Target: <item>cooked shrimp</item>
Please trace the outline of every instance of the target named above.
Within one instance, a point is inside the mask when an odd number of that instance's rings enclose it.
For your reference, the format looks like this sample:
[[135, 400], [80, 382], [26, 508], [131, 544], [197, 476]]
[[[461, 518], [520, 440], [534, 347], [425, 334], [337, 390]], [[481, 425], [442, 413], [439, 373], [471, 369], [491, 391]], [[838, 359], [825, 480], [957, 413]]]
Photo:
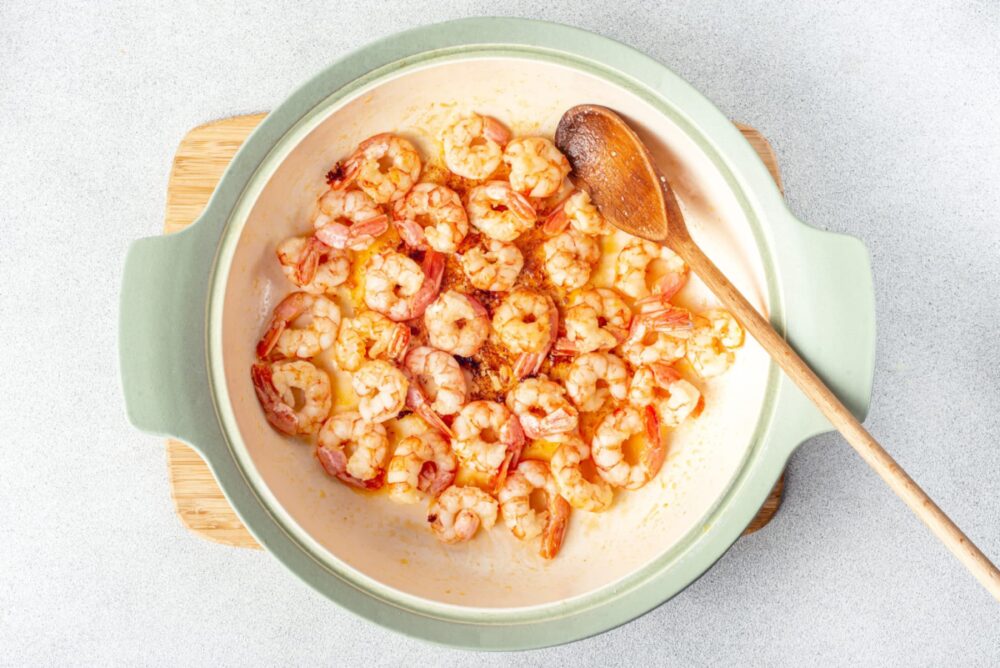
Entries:
[[364, 419], [371, 422], [383, 422], [396, 417], [405, 405], [408, 387], [408, 382], [403, 372], [388, 362], [380, 360], [365, 363], [352, 378], [352, 387], [359, 398], [358, 410]]
[[444, 271], [444, 256], [434, 251], [427, 251], [421, 265], [404, 255], [394, 251], [388, 251], [370, 258], [364, 276], [365, 293], [364, 299], [367, 306], [398, 322], [420, 317], [438, 294]]
[[569, 162], [550, 140], [540, 137], [528, 137], [514, 140], [508, 143], [504, 151], [503, 158], [510, 168], [509, 181], [514, 190], [530, 197], [542, 198], [550, 196], [557, 192], [571, 169]]
[[[543, 558], [552, 559], [558, 554], [562, 544], [571, 511], [570, 504], [559, 494], [559, 489], [547, 465], [540, 461], [523, 461], [508, 477], [498, 496], [504, 521], [516, 538], [526, 541], [541, 536], [540, 554]], [[543, 491], [546, 499], [544, 511], [535, 511], [531, 505], [531, 496], [537, 490]]]
[[503, 147], [510, 138], [510, 132], [498, 121], [492, 117], [473, 114], [458, 119], [448, 126], [442, 136], [444, 147], [444, 160], [449, 170], [457, 175], [474, 180], [486, 179], [499, 167], [503, 154]]
[[501, 242], [484, 236], [478, 244], [459, 257], [464, 271], [471, 284], [478, 289], [488, 291], [511, 291], [524, 264], [524, 259], [520, 250], [513, 244]]
[[592, 288], [577, 294], [573, 297], [565, 316], [566, 337], [556, 345], [560, 353], [584, 353], [599, 350], [608, 350], [619, 344], [626, 338], [632, 317], [631, 309], [615, 290], [607, 288]]
[[474, 355], [488, 338], [490, 329], [490, 322], [488, 312], [480, 302], [473, 297], [453, 290], [449, 290], [439, 295], [435, 301], [428, 306], [424, 315], [424, 320], [430, 345], [458, 356], [467, 357]]
[[574, 190], [550, 211], [545, 221], [543, 229], [546, 234], [555, 235], [565, 230], [568, 225], [582, 234], [597, 236], [605, 235], [611, 233], [612, 227], [604, 218], [592, 201], [588, 193], [583, 190]]
[[697, 373], [703, 378], [710, 378], [724, 373], [734, 361], [733, 350], [743, 344], [744, 335], [742, 327], [729, 312], [721, 309], [712, 309], [694, 318], [694, 329], [687, 344], [687, 359]]
[[356, 487], [374, 489], [381, 487], [384, 481], [384, 463], [388, 449], [388, 437], [384, 425], [367, 421], [357, 411], [333, 415], [324, 423], [317, 440], [316, 456], [325, 471], [345, 483]]
[[328, 375], [308, 361], [296, 360], [271, 363], [260, 361], [251, 366], [251, 375], [255, 391], [269, 423], [277, 430], [290, 435], [315, 433], [329, 414], [332, 404], [331, 385]]
[[454, 437], [452, 444], [454, 450], [460, 461], [474, 470], [495, 475], [497, 484], [501, 485], [510, 467], [516, 465], [518, 461], [525, 442], [525, 438], [518, 419], [503, 404], [483, 400], [470, 402], [463, 407], [453, 423]]
[[545, 241], [543, 245], [544, 268], [552, 284], [569, 290], [580, 288], [589, 280], [593, 264], [600, 258], [600, 248], [598, 242], [592, 237], [573, 230], [567, 230]]
[[505, 242], [514, 241], [523, 233], [533, 228], [536, 217], [535, 209], [527, 198], [517, 192], [505, 181], [492, 181], [474, 188], [468, 194], [467, 210], [470, 223], [488, 237]]
[[467, 401], [467, 385], [465, 376], [457, 360], [446, 352], [427, 346], [420, 346], [408, 352], [403, 366], [408, 372], [410, 384], [407, 396], [407, 406], [431, 425], [450, 436], [452, 432], [440, 416], [456, 414]]
[[465, 487], [453, 485], [432, 500], [428, 510], [427, 519], [435, 536], [441, 541], [450, 544], [464, 542], [473, 538], [480, 527], [487, 530], [493, 527], [497, 519], [498, 509], [497, 501], [487, 493], [476, 487]]
[[376, 238], [386, 232], [389, 226], [388, 218], [368, 195], [359, 190], [339, 190], [331, 189], [319, 199], [319, 210], [313, 222], [317, 239], [332, 248], [341, 249], [362, 250], [370, 246]]
[[684, 357], [686, 350], [686, 341], [694, 331], [690, 313], [684, 310], [671, 307], [654, 316], [639, 314], [634, 318], [627, 338], [621, 345], [621, 354], [629, 363], [636, 367], [657, 362], [672, 363]]
[[[669, 248], [638, 238], [632, 238], [625, 245], [616, 258], [615, 269], [615, 285], [625, 294], [636, 299], [647, 297], [652, 293], [658, 296], [661, 301], [665, 302], [672, 298], [687, 282], [689, 270], [685, 262]], [[651, 292], [649, 283], [651, 266], [654, 260], [660, 260], [664, 270], [663, 274], [655, 280]]]
[[508, 392], [506, 399], [507, 406], [518, 418], [526, 437], [534, 439], [545, 438], [572, 431], [578, 426], [578, 412], [567, 399], [563, 387], [558, 384], [543, 377], [527, 379]]
[[431, 249], [444, 253], [455, 253], [458, 245], [468, 233], [468, 218], [458, 194], [446, 186], [429, 183], [419, 183], [403, 197], [397, 200], [393, 206], [393, 220], [402, 238], [410, 247], [421, 250]]
[[290, 281], [304, 291], [313, 294], [333, 293], [335, 288], [345, 282], [350, 272], [350, 260], [343, 251], [331, 248], [313, 236], [306, 237], [290, 237], [277, 246], [276, 253], [283, 272]]
[[409, 344], [411, 333], [409, 327], [402, 323], [397, 323], [374, 311], [365, 310], [353, 318], [344, 320], [333, 348], [335, 360], [340, 368], [345, 371], [357, 371], [366, 360], [380, 359], [395, 361], [401, 360]]
[[626, 400], [628, 388], [628, 372], [624, 361], [616, 355], [604, 352], [589, 352], [575, 358], [570, 366], [565, 382], [567, 392], [580, 411], [591, 412], [600, 410], [611, 399], [620, 402]]
[[614, 493], [612, 487], [600, 477], [593, 481], [587, 480], [581, 469], [581, 464], [590, 458], [590, 448], [577, 434], [569, 434], [561, 439], [561, 443], [553, 455], [550, 464], [551, 471], [562, 495], [573, 508], [589, 512], [600, 512], [609, 508], [612, 503]]
[[[332, 301], [321, 295], [315, 295], [304, 292], [295, 292], [288, 295], [275, 307], [269, 327], [255, 349], [259, 358], [265, 358], [273, 351], [286, 358], [311, 358], [333, 345], [341, 322], [340, 308]], [[311, 320], [305, 328], [289, 328], [294, 321], [307, 313]]]
[[493, 326], [502, 344], [513, 353], [520, 355], [514, 366], [515, 377], [520, 378], [537, 373], [552, 346], [558, 330], [558, 312], [552, 300], [547, 296], [527, 289], [519, 288], [510, 292], [495, 311], [492, 321]]
[[[600, 476], [614, 486], [635, 489], [642, 487], [658, 473], [665, 459], [665, 449], [662, 441], [656, 412], [652, 406], [640, 410], [627, 405], [607, 415], [597, 427], [592, 442], [592, 455]], [[636, 437], [645, 438], [636, 464], [630, 464], [626, 459], [624, 448], [626, 442]]]
[[420, 501], [425, 494], [433, 498], [437, 496], [453, 483], [457, 470], [457, 461], [446, 439], [436, 432], [429, 431], [416, 436], [408, 436], [400, 441], [389, 463], [385, 479], [388, 485], [390, 498], [400, 503], [414, 503]]
[[402, 198], [418, 180], [421, 170], [421, 160], [417, 151], [408, 140], [390, 133], [381, 133], [368, 138], [360, 144], [354, 154], [345, 161], [337, 165], [328, 175], [328, 182], [334, 190], [341, 190], [354, 183], [379, 205]]
[[700, 391], [691, 383], [682, 377], [676, 369], [664, 363], [655, 363], [638, 367], [630, 384], [628, 394], [629, 403], [637, 407], [655, 406], [659, 415], [661, 424], [670, 427], [676, 427], [689, 417], [698, 417], [704, 406], [704, 400]]

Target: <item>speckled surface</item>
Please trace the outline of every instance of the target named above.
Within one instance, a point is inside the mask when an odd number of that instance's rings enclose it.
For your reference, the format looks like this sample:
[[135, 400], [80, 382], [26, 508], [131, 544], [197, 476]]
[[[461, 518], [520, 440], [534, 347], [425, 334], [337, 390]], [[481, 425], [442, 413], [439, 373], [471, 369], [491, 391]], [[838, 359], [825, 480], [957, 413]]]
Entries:
[[[621, 629], [565, 647], [525, 654], [474, 656], [399, 637], [344, 613], [291, 576], [268, 554], [217, 546], [188, 535], [172, 513], [161, 439], [139, 435], [124, 420], [117, 377], [116, 342], [117, 299], [124, 252], [130, 240], [160, 232], [169, 159], [186, 129], [212, 118], [273, 108], [295, 86], [341, 53], [407, 26], [501, 10], [495, 3], [406, 3], [378, 12], [350, 3], [270, 3], [258, 11], [231, 2], [126, 4], [68, 3], [58, 9], [12, 0], [0, 3], [0, 333], [8, 352], [0, 383], [0, 664], [117, 663], [245, 665], [307, 663], [458, 665], [545, 664], [861, 663], [886, 665], [997, 664], [1000, 660], [1000, 609], [836, 435], [808, 441], [792, 459], [784, 506], [768, 529], [740, 541], [710, 572], [669, 603]], [[878, 366], [868, 427], [993, 560], [1000, 560], [1000, 372], [998, 366], [1000, 251], [1000, 77], [1000, 10], [995, 3], [927, 3], [898, 11], [869, 3], [678, 2], [649, 13], [646, 3], [622, 0], [614, 3], [505, 3], [503, 13], [562, 21], [619, 39], [666, 63], [736, 119], [752, 124], [770, 138], [779, 156], [791, 208], [813, 226], [858, 235], [872, 251], [878, 306]]]

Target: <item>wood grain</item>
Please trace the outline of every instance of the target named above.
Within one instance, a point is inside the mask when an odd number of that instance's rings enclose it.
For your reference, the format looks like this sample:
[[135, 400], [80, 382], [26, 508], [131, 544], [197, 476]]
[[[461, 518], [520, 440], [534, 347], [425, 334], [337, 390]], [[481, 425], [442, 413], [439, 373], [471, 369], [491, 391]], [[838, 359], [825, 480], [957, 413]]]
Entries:
[[[262, 121], [266, 114], [260, 113], [214, 121], [194, 128], [181, 141], [174, 159], [168, 185], [164, 231], [168, 233], [177, 231], [193, 223], [203, 210], [231, 159], [251, 131]], [[205, 539], [232, 546], [260, 549], [227, 501], [207, 465], [193, 449], [177, 441], [167, 440], [168, 475], [176, 511], [185, 527]], [[740, 130], [763, 160], [780, 188], [781, 182], [775, 154], [765, 138], [752, 127], [736, 124]], [[762, 507], [743, 535], [752, 533], [764, 527], [772, 518], [781, 504], [784, 481], [783, 474]]]

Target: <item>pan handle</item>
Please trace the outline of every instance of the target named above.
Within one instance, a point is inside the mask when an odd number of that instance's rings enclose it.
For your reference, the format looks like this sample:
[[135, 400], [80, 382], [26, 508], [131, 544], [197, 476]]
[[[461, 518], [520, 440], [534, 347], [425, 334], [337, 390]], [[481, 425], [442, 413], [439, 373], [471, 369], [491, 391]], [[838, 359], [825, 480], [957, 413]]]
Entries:
[[[873, 384], [875, 347], [875, 307], [873, 283], [868, 250], [859, 239], [846, 235], [818, 230], [789, 215], [790, 223], [776, 240], [781, 254], [781, 284], [796, 287], [783, 294], [787, 341], [809, 364], [858, 420], [863, 421], [868, 411]], [[791, 381], [783, 377], [778, 400], [782, 402], [783, 414], [798, 416], [794, 436], [787, 440], [792, 450], [808, 438], [835, 428]]]
[[128, 420], [142, 431], [184, 440], [200, 451], [222, 440], [211, 396], [206, 365], [206, 302], [209, 276], [217, 243], [210, 226], [199, 221], [180, 232], [168, 235], [140, 239], [132, 243], [126, 256], [120, 301], [119, 350], [121, 380]]

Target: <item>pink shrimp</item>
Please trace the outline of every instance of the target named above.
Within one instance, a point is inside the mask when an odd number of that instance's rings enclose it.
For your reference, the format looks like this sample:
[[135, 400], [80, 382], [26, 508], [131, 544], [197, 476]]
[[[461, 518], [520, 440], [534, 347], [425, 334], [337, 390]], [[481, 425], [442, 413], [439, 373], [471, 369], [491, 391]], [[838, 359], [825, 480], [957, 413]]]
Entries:
[[406, 321], [422, 316], [427, 307], [437, 297], [445, 269], [445, 256], [435, 251], [427, 251], [420, 266], [410, 258], [397, 252], [390, 251], [371, 257], [365, 275], [365, 302], [368, 307], [398, 322]]

